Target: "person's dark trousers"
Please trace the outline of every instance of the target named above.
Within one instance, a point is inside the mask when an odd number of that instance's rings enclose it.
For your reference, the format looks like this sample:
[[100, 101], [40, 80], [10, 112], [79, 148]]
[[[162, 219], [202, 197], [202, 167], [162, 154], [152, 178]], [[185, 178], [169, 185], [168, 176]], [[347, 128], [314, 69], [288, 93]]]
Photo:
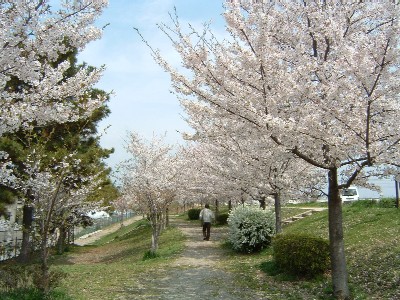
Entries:
[[203, 225], [203, 234], [204, 240], [209, 240], [210, 236], [210, 232], [211, 224], [210, 222], [204, 222]]

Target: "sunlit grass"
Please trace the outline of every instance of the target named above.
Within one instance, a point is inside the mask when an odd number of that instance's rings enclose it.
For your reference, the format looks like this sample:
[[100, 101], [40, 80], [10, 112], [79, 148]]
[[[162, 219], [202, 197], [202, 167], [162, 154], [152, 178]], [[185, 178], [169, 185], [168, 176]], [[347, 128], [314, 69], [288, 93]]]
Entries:
[[[369, 203], [358, 202], [353, 204], [347, 204], [343, 206], [343, 223], [346, 255], [348, 266], [350, 288], [354, 299], [400, 299], [400, 290], [398, 286], [400, 275], [399, 269], [395, 266], [400, 266], [400, 210], [395, 208], [382, 208], [377, 205], [371, 207]], [[271, 299], [331, 299], [332, 288], [330, 274], [310, 281], [293, 279], [281, 274], [273, 274], [272, 249], [266, 249], [263, 253], [248, 255], [241, 255], [232, 253], [229, 259], [224, 262], [225, 268], [236, 273], [236, 281], [232, 284], [249, 286], [258, 290], [264, 290], [266, 294], [269, 294]], [[321, 211], [284, 227], [284, 233], [307, 232], [328, 239], [328, 211]]]
[[[178, 228], [170, 227], [162, 233], [158, 255], [155, 259], [142, 260], [144, 255], [149, 249], [151, 241], [151, 227], [145, 219], [131, 225], [122, 227], [116, 232], [102, 238], [93, 245], [81, 247], [77, 246], [72, 247], [70, 252], [52, 259], [53, 269], [65, 272], [68, 276], [54, 293], [61, 295], [54, 299], [72, 299], [76, 300], [99, 299], [118, 299], [125, 296], [132, 297], [132, 291], [136, 293], [142, 289], [154, 288], [155, 280], [167, 274], [171, 263], [184, 247], [184, 237]], [[400, 273], [396, 266], [400, 266], [400, 210], [395, 208], [384, 208], [365, 202], [343, 205], [343, 225], [350, 286], [354, 299], [400, 299], [398, 284]], [[330, 274], [311, 280], [300, 279], [285, 275], [274, 269], [271, 248], [255, 254], [238, 254], [231, 250], [224, 243], [225, 255], [218, 266], [233, 274], [231, 286], [239, 290], [252, 290], [262, 293], [266, 299], [331, 299], [332, 288]], [[307, 232], [328, 239], [328, 210], [314, 214], [284, 227], [284, 233]], [[299, 214], [298, 208], [283, 207], [283, 212], [288, 216]], [[187, 215], [183, 213], [176, 217], [180, 222], [187, 222]]]
[[55, 260], [55, 268], [64, 272], [68, 275], [59, 289], [66, 291], [74, 299], [114, 299], [123, 292], [130, 286], [136, 285], [139, 278], [146, 277], [148, 273], [154, 272], [155, 270], [164, 268], [164, 265], [182, 251], [183, 247], [184, 237], [177, 228], [171, 227], [165, 230], [160, 237], [158, 256], [157, 258], [148, 260], [143, 260], [144, 254], [150, 249], [151, 237], [151, 228], [147, 221], [142, 220], [131, 225], [123, 227], [118, 231], [103, 238], [98, 241], [92, 246], [76, 247], [69, 253]]

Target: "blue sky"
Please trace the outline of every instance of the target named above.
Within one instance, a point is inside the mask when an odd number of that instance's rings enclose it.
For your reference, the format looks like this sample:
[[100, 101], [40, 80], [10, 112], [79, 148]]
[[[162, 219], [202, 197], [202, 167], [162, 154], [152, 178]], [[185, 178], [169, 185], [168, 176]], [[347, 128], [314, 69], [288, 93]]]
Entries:
[[112, 166], [127, 157], [123, 147], [127, 131], [135, 131], [149, 139], [153, 133], [162, 134], [166, 132], [168, 142], [173, 143], [181, 141], [180, 135], [177, 131], [189, 131], [188, 127], [182, 117], [182, 111], [176, 98], [170, 92], [170, 82], [169, 77], [153, 60], [147, 47], [133, 28], [137, 27], [148, 42], [154, 47], [160, 49], [161, 53], [171, 61], [178, 63], [178, 58], [173, 52], [169, 41], [157, 27], [157, 23], [164, 22], [169, 24], [169, 12], [173, 13], [176, 6], [181, 23], [199, 25], [206, 21], [213, 20], [215, 27], [223, 28], [222, 15], [222, 0], [120, 0], [110, 0], [109, 5], [97, 23], [98, 27], [110, 23], [105, 29], [102, 39], [89, 44], [79, 56], [80, 60], [95, 66], [106, 65], [106, 70], [102, 79], [97, 86], [106, 91], [114, 93], [109, 104], [112, 113], [100, 126], [104, 128], [110, 125], [101, 141], [103, 146], [108, 148], [115, 147], [115, 153], [107, 162]]
[[[114, 91], [109, 104], [112, 114], [102, 122], [101, 129], [108, 127], [101, 140], [102, 146], [108, 148], [114, 148], [115, 152], [107, 162], [112, 167], [128, 157], [124, 149], [124, 142], [128, 131], [134, 131], [148, 139], [154, 134], [161, 134], [166, 133], [168, 143], [182, 142], [179, 132], [190, 131], [182, 117], [183, 113], [175, 96], [170, 93], [170, 78], [153, 60], [147, 47], [133, 28], [138, 28], [147, 41], [155, 48], [160, 49], [162, 55], [179, 66], [179, 58], [173, 51], [170, 42], [158, 28], [156, 24], [161, 22], [170, 23], [169, 13], [173, 13], [175, 6], [182, 26], [188, 23], [198, 27], [203, 23], [211, 20], [213, 30], [221, 32], [224, 30], [222, 0], [110, 0], [109, 5], [97, 22], [100, 27], [109, 24], [105, 29], [102, 39], [89, 44], [84, 51], [80, 53], [79, 59], [93, 66], [106, 65], [106, 70], [103, 77], [97, 86], [108, 92]], [[379, 180], [384, 196], [394, 196], [394, 182], [390, 180]], [[378, 194], [360, 188], [360, 197], [378, 197]]]

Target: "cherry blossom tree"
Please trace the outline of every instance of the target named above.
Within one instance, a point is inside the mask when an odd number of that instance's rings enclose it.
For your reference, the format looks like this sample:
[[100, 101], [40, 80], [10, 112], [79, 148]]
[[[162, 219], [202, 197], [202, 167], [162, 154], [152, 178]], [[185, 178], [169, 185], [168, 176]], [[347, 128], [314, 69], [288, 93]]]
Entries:
[[75, 154], [73, 153], [65, 157], [60, 161], [54, 160], [54, 164], [50, 165], [41, 161], [44, 157], [42, 151], [34, 151], [27, 160], [25, 169], [26, 175], [19, 183], [21, 189], [30, 195], [30, 204], [34, 209], [36, 228], [35, 235], [38, 239], [38, 243], [40, 251], [41, 271], [40, 289], [45, 293], [49, 292], [50, 284], [50, 275], [48, 261], [49, 251], [49, 247], [55, 244], [56, 235], [56, 229], [60, 229], [73, 212], [79, 210], [81, 214], [88, 212], [99, 205], [99, 203], [88, 202], [84, 203], [85, 198], [99, 185], [98, 174], [87, 176], [78, 171], [81, 169], [80, 160], [75, 158]]
[[174, 199], [176, 187], [175, 178], [176, 180], [178, 171], [176, 163], [177, 159], [173, 152], [173, 146], [165, 144], [163, 136], [154, 136], [152, 140], [147, 141], [139, 137], [137, 133], [131, 132], [129, 135], [126, 148], [132, 159], [125, 161], [122, 165], [123, 175], [121, 176], [122, 188], [122, 193], [124, 197], [129, 197], [142, 212], [147, 214], [152, 227], [152, 232], [151, 253], [155, 254], [158, 248], [158, 242], [159, 236], [162, 230], [166, 225], [167, 218], [166, 213], [169, 206]]
[[[62, 0], [58, 3], [47, 0], [19, 1], [4, 0], [0, 4], [0, 136], [21, 129], [29, 129], [33, 126], [41, 126], [50, 122], [59, 123], [73, 121], [90, 116], [94, 110], [102, 105], [107, 97], [103, 94], [90, 95], [89, 90], [100, 79], [102, 68], [83, 67], [71, 77], [67, 73], [71, 63], [67, 60], [59, 61], [60, 56], [76, 50], [81, 51], [91, 41], [100, 38], [102, 30], [92, 25], [107, 4], [108, 0], [80, 0], [76, 1]], [[6, 152], [0, 150], [0, 182], [8, 187], [16, 182], [11, 170], [12, 162]], [[57, 8], [52, 7], [53, 4], [59, 4]], [[70, 101], [81, 98], [81, 101]]]
[[[280, 151], [267, 137], [247, 131], [244, 135], [240, 136], [237, 126], [234, 133], [220, 132], [221, 136], [214, 130], [212, 136], [200, 138], [199, 132], [196, 132], [195, 137], [198, 142], [192, 149], [192, 160], [188, 163], [190, 167], [190, 174], [185, 175], [191, 182], [185, 182], [186, 186], [190, 188], [193, 182], [204, 189], [210, 189], [224, 198], [233, 196], [232, 191], [236, 191], [236, 198], [244, 199], [243, 193], [260, 202], [260, 207], [265, 208], [267, 196], [273, 196], [274, 202], [277, 232], [281, 232], [281, 205], [283, 201], [292, 199], [293, 195], [302, 193], [304, 198], [309, 193], [308, 188], [322, 190], [322, 182], [327, 179], [314, 167], [307, 165], [289, 153]], [[199, 184], [198, 180], [192, 178], [203, 178], [203, 182]], [[208, 178], [213, 178], [213, 182], [207, 184]], [[201, 171], [197, 174], [197, 170], [193, 170], [194, 165]], [[216, 136], [221, 137], [216, 140]]]
[[176, 17], [172, 26], [160, 24], [160, 27], [171, 40], [182, 60], [185, 71], [180, 72], [163, 59], [159, 51], [152, 50], [153, 57], [171, 76], [172, 85], [185, 108], [195, 114], [202, 115], [205, 122], [216, 119], [232, 118], [256, 128], [271, 139], [278, 148], [291, 153], [311, 165], [326, 171], [328, 179], [329, 232], [334, 296], [340, 299], [346, 299], [350, 297], [344, 247], [341, 200], [338, 192], [367, 173], [370, 166], [391, 163], [398, 163], [400, 134], [397, 124], [399, 109], [399, 8], [395, 2], [307, 1], [260, 1], [235, 1], [227, 6], [225, 17], [229, 37], [221, 42], [206, 28], [198, 33], [192, 26], [187, 34]]
[[[0, 104], [0, 135], [22, 127], [29, 127], [33, 121], [39, 125], [50, 121], [61, 122], [69, 121], [77, 118], [75, 111], [79, 108], [85, 110], [88, 114], [102, 103], [102, 98], [88, 99], [78, 107], [73, 107], [68, 99], [81, 97], [99, 80], [102, 70], [94, 68], [83, 68], [72, 77], [66, 79], [64, 73], [69, 67], [68, 61], [55, 65], [60, 55], [75, 49], [82, 50], [86, 44], [100, 37], [102, 31], [92, 25], [108, 2], [104, 0], [60, 1], [60, 9], [54, 9], [48, 0], [22, 1], [11, 1], [7, 0], [0, 3]], [[9, 84], [17, 78], [21, 83], [17, 86]]]

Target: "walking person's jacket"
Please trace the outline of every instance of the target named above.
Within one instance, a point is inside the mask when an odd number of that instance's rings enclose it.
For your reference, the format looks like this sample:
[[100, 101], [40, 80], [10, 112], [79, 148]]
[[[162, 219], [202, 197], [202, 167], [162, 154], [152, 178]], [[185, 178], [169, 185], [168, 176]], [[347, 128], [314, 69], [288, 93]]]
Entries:
[[206, 208], [205, 208], [201, 210], [199, 218], [204, 222], [207, 223], [211, 223], [214, 218], [214, 214], [210, 209]]

